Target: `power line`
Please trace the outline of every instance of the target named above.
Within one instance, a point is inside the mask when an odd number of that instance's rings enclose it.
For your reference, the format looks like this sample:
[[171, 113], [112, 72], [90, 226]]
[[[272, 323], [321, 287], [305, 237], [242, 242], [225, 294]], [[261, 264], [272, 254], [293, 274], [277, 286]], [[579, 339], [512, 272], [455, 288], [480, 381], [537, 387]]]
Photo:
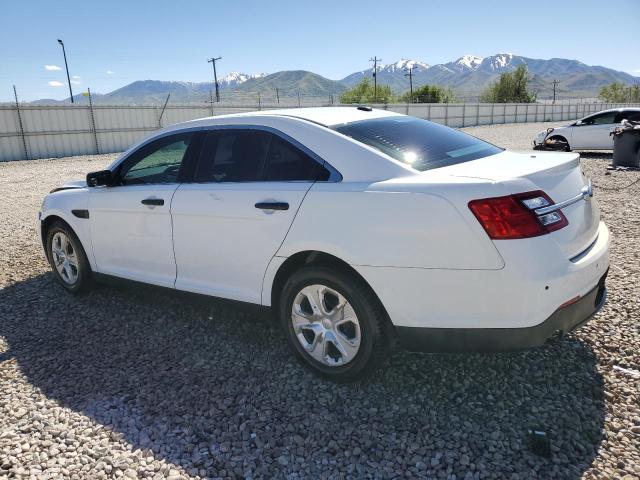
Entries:
[[211, 58], [206, 62], [211, 63], [212, 63], [214, 74], [214, 78], [216, 97], [216, 102], [220, 102], [219, 89], [219, 85], [217, 80], [216, 61], [221, 60], [221, 56], [218, 57]]
[[374, 63], [373, 71], [374, 87], [374, 103], [378, 102], [377, 101], [377, 65], [382, 59], [378, 58], [375, 55], [374, 57], [369, 59], [369, 61]]

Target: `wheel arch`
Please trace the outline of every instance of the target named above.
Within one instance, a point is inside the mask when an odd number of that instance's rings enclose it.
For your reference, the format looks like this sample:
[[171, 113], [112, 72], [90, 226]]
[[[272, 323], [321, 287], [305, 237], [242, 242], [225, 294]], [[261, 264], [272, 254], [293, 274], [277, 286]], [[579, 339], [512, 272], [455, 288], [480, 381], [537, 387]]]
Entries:
[[96, 271], [95, 261], [93, 255], [93, 251], [88, 232], [88, 226], [79, 226], [71, 218], [65, 218], [65, 216], [62, 212], [54, 211], [42, 218], [40, 222], [40, 232], [42, 247], [48, 259], [48, 254], [46, 247], [47, 233], [52, 224], [58, 221], [63, 223], [75, 234], [84, 250], [92, 270]]
[[553, 133], [549, 136], [548, 140], [556, 140], [565, 142], [567, 145], [567, 151], [571, 151], [571, 145], [568, 138], [568, 135], [559, 134], [555, 134]]
[[[277, 299], [288, 278], [296, 271], [305, 266], [312, 265], [318, 266], [320, 265], [329, 266], [358, 279], [372, 292], [389, 319], [388, 313], [379, 297], [368, 281], [355, 269], [345, 261], [331, 254], [316, 250], [304, 250], [296, 253], [288, 257], [277, 267], [277, 271], [273, 275], [273, 280], [264, 284], [263, 289], [263, 304], [266, 304], [265, 300], [268, 300], [276, 312], [278, 303]], [[270, 290], [266, 291], [267, 286]], [[389, 321], [390, 326], [393, 323]]]
[[65, 224], [75, 233], [75, 231], [71, 225], [63, 218], [55, 214], [53, 214], [48, 216], [41, 220], [40, 225], [40, 233], [42, 246], [46, 254], [46, 247], [47, 233], [52, 224], [57, 221], [63, 222]]

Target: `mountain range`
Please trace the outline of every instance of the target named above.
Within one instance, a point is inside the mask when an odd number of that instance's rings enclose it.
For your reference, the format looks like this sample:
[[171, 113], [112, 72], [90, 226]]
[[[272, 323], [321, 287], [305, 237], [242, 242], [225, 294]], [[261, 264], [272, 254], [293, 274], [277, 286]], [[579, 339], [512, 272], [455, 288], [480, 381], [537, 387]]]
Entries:
[[[399, 94], [409, 90], [408, 68], [412, 69], [414, 89], [425, 84], [433, 84], [452, 88], [459, 99], [472, 101], [492, 82], [502, 73], [514, 70], [518, 65], [526, 65], [531, 76], [530, 89], [537, 93], [539, 98], [549, 98], [553, 92], [553, 82], [557, 80], [556, 91], [559, 98], [596, 97], [601, 87], [614, 82], [629, 84], [639, 84], [640, 78], [627, 73], [600, 66], [590, 66], [576, 60], [553, 58], [546, 60], [529, 58], [508, 53], [501, 53], [483, 58], [472, 55], [465, 55], [452, 62], [432, 65], [418, 60], [402, 59], [394, 63], [378, 65], [377, 83], [389, 85], [394, 93]], [[233, 102], [249, 100], [255, 103], [259, 94], [262, 101], [272, 102], [281, 98], [310, 97], [329, 99], [366, 78], [372, 78], [372, 68], [350, 74], [339, 80], [331, 80], [315, 73], [301, 70], [282, 71], [270, 74], [251, 74], [232, 72], [218, 80], [222, 101]], [[160, 104], [170, 92], [172, 102], [188, 103], [207, 101], [214, 95], [213, 82], [194, 82], [139, 80], [106, 94], [92, 94], [94, 102], [100, 104]], [[31, 103], [59, 103], [54, 100], [39, 100]], [[80, 102], [87, 102], [86, 97], [73, 95]]]

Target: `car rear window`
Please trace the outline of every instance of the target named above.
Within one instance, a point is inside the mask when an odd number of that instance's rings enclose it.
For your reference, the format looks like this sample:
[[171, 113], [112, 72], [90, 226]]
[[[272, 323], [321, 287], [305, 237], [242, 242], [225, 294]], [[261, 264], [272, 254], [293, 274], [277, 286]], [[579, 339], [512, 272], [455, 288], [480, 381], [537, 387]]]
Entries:
[[376, 149], [388, 155], [393, 158], [409, 165], [416, 170], [423, 171], [458, 164], [500, 153], [502, 149], [460, 131], [435, 123], [417, 118], [401, 116], [394, 116], [354, 122], [333, 126], [333, 129], [360, 142]]

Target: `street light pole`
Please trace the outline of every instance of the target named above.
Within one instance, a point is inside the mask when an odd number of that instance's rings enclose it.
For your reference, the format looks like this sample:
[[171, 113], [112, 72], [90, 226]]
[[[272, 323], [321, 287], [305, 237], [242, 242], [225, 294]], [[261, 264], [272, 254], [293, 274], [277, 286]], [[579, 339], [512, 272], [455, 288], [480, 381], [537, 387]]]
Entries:
[[74, 101], [71, 84], [67, 60], [65, 47], [63, 42], [61, 39], [57, 39], [58, 43], [62, 46], [65, 65], [66, 73], [67, 76], [71, 103], [74, 103]]
[[207, 59], [208, 63], [212, 63], [213, 67], [214, 74], [214, 78], [216, 97], [216, 102], [220, 102], [219, 89], [219, 85], [217, 80], [216, 63], [217, 60], [221, 60], [221, 56], [213, 58], [212, 58], [208, 60]]

